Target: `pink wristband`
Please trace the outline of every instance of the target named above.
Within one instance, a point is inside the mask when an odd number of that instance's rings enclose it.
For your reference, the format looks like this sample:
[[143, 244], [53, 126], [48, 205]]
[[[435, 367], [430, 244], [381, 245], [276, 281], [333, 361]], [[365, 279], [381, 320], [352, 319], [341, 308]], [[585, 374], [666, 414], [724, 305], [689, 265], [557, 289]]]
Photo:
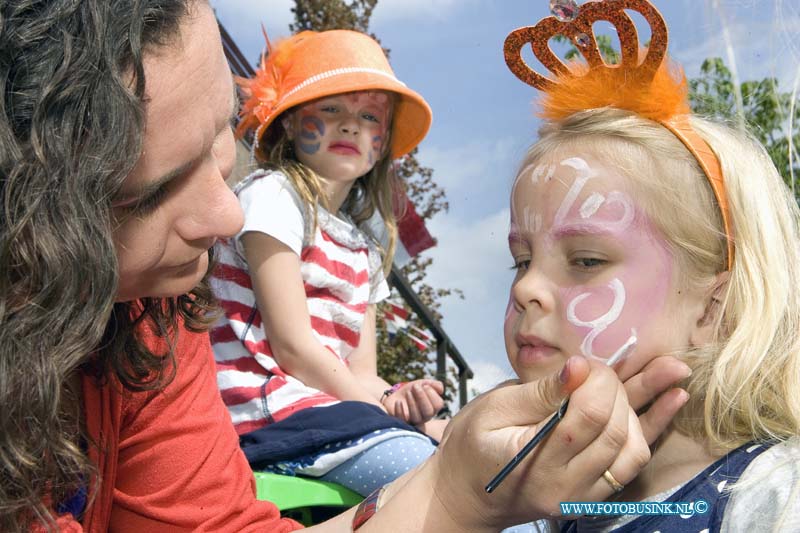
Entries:
[[386, 398], [407, 384], [407, 382], [399, 382], [395, 384], [390, 388], [385, 390], [382, 395], [380, 400], [381, 402]]

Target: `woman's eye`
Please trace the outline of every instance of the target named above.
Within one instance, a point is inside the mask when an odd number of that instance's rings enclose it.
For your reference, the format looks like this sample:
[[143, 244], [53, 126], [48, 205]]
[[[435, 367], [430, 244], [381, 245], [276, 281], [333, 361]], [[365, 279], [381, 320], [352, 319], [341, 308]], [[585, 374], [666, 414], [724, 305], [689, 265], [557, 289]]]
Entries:
[[135, 215], [144, 216], [154, 212], [161, 204], [165, 198], [168, 192], [167, 187], [162, 187], [154, 193], [142, 200], [132, 207], [132, 211]]

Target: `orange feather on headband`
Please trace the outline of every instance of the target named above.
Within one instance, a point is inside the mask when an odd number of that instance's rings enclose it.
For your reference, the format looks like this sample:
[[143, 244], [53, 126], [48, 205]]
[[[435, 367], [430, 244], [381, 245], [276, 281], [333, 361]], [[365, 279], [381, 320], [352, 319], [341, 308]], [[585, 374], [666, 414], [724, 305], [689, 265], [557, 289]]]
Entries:
[[584, 63], [575, 61], [569, 65], [570, 75], [560, 76], [541, 96], [538, 102], [542, 108], [537, 114], [548, 120], [560, 120], [579, 111], [609, 106], [627, 110], [645, 118], [659, 122], [667, 120], [674, 116], [688, 114], [690, 110], [688, 103], [688, 85], [682, 69], [679, 65], [664, 61], [654, 75], [639, 68], [629, 69], [621, 66], [613, 67], [591, 68]]

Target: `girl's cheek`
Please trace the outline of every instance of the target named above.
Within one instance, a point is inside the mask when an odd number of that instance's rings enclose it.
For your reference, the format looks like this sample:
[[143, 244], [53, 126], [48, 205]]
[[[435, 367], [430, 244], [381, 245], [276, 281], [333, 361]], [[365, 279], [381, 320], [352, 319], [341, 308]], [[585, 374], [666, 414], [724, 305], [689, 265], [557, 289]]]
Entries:
[[566, 348], [575, 352], [569, 355], [577, 355], [604, 360], [614, 354], [628, 339], [635, 329], [628, 324], [630, 316], [625, 310], [627, 294], [624, 282], [616, 277], [607, 286], [591, 287], [572, 287], [562, 290], [561, 299], [565, 303], [564, 316], [565, 325], [573, 332], [570, 336], [574, 341]]
[[515, 330], [517, 321], [520, 313], [515, 308], [513, 300], [513, 296], [510, 296], [504, 318], [504, 325], [503, 329], [504, 333], [504, 337], [507, 348], [514, 343]]
[[323, 120], [319, 117], [312, 113], [304, 113], [300, 121], [300, 130], [295, 141], [297, 146], [301, 150], [307, 154], [312, 155], [319, 151], [322, 138], [325, 134], [326, 126]]
[[383, 144], [383, 140], [381, 136], [377, 135], [373, 135], [371, 139], [371, 145], [368, 153], [368, 157], [367, 162], [370, 168], [374, 166], [380, 157], [380, 155], [382, 152]]

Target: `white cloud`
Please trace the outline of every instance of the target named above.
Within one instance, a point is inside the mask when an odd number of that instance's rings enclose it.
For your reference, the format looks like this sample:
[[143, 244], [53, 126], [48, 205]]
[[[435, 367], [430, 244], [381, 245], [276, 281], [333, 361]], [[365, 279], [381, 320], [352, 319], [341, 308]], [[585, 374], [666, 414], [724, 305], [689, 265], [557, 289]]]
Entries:
[[[456, 288], [463, 291], [465, 299], [452, 296], [443, 300], [441, 310], [444, 328], [474, 371], [478, 381], [469, 387], [482, 391], [499, 381], [514, 376], [506, 359], [502, 330], [503, 318], [512, 275], [508, 267], [511, 261], [507, 247], [509, 216], [507, 202], [512, 176], [526, 146], [527, 139], [506, 137], [496, 140], [477, 139], [453, 147], [423, 146], [419, 156], [419, 162], [434, 169], [434, 179], [446, 190], [451, 206], [450, 212], [436, 217], [426, 225], [437, 240], [437, 246], [423, 253], [434, 260], [428, 272], [427, 282], [435, 287]], [[477, 372], [478, 367], [484, 370], [489, 367], [504, 370], [488, 373], [483, 379]]]
[[511, 272], [507, 267], [510, 263], [506, 240], [508, 228], [508, 208], [482, 218], [466, 221], [452, 216], [442, 217], [429, 223], [429, 229], [439, 240], [438, 246], [423, 253], [434, 259], [427, 280], [434, 287], [457, 288], [464, 292], [465, 300], [452, 296], [443, 300], [441, 310], [445, 330], [474, 371], [479, 364], [492, 364], [501, 368], [508, 367], [505, 352], [502, 329], [504, 312], [511, 280]]
[[502, 382], [516, 377], [512, 369], [507, 364], [503, 366], [488, 362], [480, 361], [471, 366], [475, 376], [468, 383], [469, 400], [473, 397], [473, 391], [479, 394], [487, 391]]
[[511, 261], [506, 241], [509, 224], [509, 210], [506, 208], [487, 217], [473, 220], [464, 220], [450, 216], [436, 218], [428, 224], [429, 230], [438, 238], [438, 245], [425, 253], [435, 260], [428, 276], [432, 283], [438, 286], [453, 286], [463, 290], [467, 299], [484, 298], [490, 293], [493, 298], [498, 298], [494, 290], [498, 286], [504, 286], [506, 281], [510, 279], [510, 272], [506, 267]]
[[703, 60], [710, 57], [721, 57], [730, 68], [733, 58], [740, 82], [768, 77], [776, 77], [779, 81], [779, 87], [784, 91], [789, 91], [800, 71], [800, 29], [800, 14], [796, 13], [788, 17], [776, 16], [769, 20], [753, 21], [741, 16], [726, 18], [715, 13], [703, 34], [705, 38], [693, 45], [675, 48], [672, 53], [684, 66], [689, 77], [698, 75]]
[[419, 160], [425, 165], [434, 169], [436, 183], [446, 189], [448, 193], [462, 191], [474, 191], [480, 187], [504, 187], [509, 190], [512, 177], [510, 173], [504, 178], [497, 179], [493, 177], [501, 174], [497, 169], [509, 167], [509, 163], [516, 164], [521, 158], [523, 149], [518, 138], [507, 137], [498, 139], [475, 139], [465, 143], [446, 147], [423, 145], [420, 150]]

